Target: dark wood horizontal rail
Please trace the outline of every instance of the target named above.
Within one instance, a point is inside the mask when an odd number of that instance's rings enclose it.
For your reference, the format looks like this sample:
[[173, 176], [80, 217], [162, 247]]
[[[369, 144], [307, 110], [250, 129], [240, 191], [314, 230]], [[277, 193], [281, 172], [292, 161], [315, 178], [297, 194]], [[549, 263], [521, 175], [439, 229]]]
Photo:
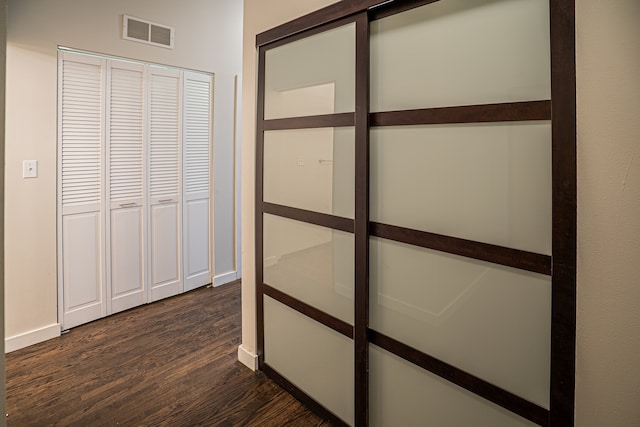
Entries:
[[262, 202], [262, 212], [299, 221], [351, 233], [354, 233], [354, 220], [327, 214], [296, 208], [266, 202]]
[[268, 296], [281, 303], [318, 322], [347, 337], [353, 340], [353, 326], [327, 313], [305, 303], [285, 293], [266, 284], [263, 284], [263, 293]]
[[256, 46], [261, 46], [298, 34], [302, 32], [360, 12], [370, 7], [384, 2], [386, 0], [342, 0], [318, 10], [259, 34], [256, 37]]
[[372, 126], [424, 125], [435, 124], [452, 124], [475, 123], [521, 121], [551, 120], [551, 101], [547, 100], [536, 101], [476, 105], [394, 111], [371, 113], [370, 121]]
[[346, 423], [332, 412], [304, 392], [280, 374], [273, 368], [266, 363], [262, 363], [259, 369], [263, 372], [276, 383], [308, 408], [314, 412], [319, 416], [329, 421], [332, 426], [342, 427], [346, 427], [349, 425]]
[[355, 121], [354, 117], [354, 113], [340, 113], [336, 114], [309, 116], [263, 120], [263, 128], [265, 131], [276, 130], [302, 129], [315, 128], [337, 127], [354, 126]]
[[385, 224], [370, 222], [370, 235], [399, 242], [470, 258], [551, 276], [552, 270], [552, 260], [550, 256], [474, 241], [422, 231]]
[[420, 351], [374, 330], [369, 329], [369, 338], [370, 342], [400, 357], [405, 360], [418, 366], [446, 380], [478, 395], [541, 426], [548, 426], [549, 421], [549, 411], [541, 407], [490, 383]]
[[372, 21], [380, 19], [416, 8], [428, 4], [436, 2], [441, 0], [415, 0], [410, 2], [394, 1], [390, 1], [380, 7], [372, 9], [370, 13], [370, 20]]

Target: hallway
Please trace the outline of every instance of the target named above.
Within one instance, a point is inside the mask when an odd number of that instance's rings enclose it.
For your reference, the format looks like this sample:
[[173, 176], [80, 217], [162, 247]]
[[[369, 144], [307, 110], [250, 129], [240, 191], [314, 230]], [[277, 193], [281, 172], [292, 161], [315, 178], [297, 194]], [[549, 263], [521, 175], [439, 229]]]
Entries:
[[201, 288], [191, 292], [144, 306], [75, 328], [59, 337], [6, 355], [7, 383], [7, 418], [9, 426], [40, 426], [44, 425], [87, 426], [125, 425], [130, 426], [253, 426], [323, 426], [328, 424], [314, 415], [262, 373], [253, 373], [237, 361], [237, 348], [240, 343], [241, 320], [240, 303], [240, 284], [236, 282], [217, 288]]

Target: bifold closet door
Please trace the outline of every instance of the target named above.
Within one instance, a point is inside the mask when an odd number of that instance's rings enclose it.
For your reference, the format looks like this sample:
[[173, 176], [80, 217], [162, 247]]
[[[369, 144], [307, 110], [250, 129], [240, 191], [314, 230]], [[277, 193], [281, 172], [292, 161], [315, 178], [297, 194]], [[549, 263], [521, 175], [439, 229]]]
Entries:
[[139, 64], [110, 60], [107, 63], [107, 168], [109, 212], [107, 227], [108, 244], [107, 259], [107, 280], [111, 303], [111, 314], [146, 303], [145, 270], [145, 255], [146, 221], [144, 173], [144, 66]]
[[181, 252], [181, 138], [181, 77], [179, 71], [151, 67], [148, 71], [150, 84], [149, 97], [149, 154], [148, 159], [149, 211], [150, 283], [150, 300], [154, 301], [177, 294], [183, 291]]
[[211, 283], [210, 254], [210, 214], [212, 210], [210, 201], [211, 129], [211, 112], [213, 93], [212, 76], [208, 74], [184, 72], [183, 77], [184, 92], [183, 148], [183, 254], [184, 290], [187, 291]]
[[63, 291], [59, 297], [62, 329], [67, 329], [100, 318], [106, 314], [106, 302], [104, 256], [104, 168], [103, 164], [104, 148], [104, 59], [65, 52], [60, 52], [59, 71], [59, 102], [58, 193], [58, 229], [59, 277]]

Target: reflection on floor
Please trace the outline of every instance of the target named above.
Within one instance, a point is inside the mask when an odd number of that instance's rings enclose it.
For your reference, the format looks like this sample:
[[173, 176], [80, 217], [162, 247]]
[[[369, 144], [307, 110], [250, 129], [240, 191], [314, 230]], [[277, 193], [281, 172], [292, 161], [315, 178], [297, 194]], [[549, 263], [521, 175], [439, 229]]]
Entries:
[[352, 324], [353, 312], [353, 254], [342, 254], [332, 240], [328, 242], [281, 256], [269, 265], [265, 264], [264, 275], [265, 283], [282, 291], [306, 303]]

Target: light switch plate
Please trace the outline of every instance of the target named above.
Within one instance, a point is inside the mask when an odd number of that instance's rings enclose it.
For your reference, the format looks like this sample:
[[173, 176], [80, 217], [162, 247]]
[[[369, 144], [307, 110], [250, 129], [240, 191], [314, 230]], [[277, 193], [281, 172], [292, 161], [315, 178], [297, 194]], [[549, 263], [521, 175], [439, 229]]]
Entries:
[[38, 161], [36, 160], [24, 160], [23, 163], [23, 178], [34, 178], [38, 176]]

